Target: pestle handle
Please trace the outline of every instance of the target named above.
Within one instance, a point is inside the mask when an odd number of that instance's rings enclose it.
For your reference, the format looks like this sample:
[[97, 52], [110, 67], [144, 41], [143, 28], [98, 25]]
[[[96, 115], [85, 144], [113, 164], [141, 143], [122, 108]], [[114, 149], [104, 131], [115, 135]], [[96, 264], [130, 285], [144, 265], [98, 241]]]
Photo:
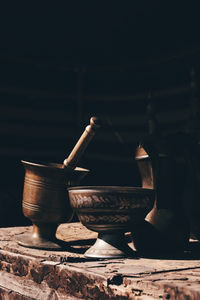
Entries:
[[77, 165], [77, 164], [84, 152], [86, 148], [94, 136], [96, 132], [96, 130], [100, 128], [101, 127], [101, 123], [98, 117], [91, 117], [90, 119], [90, 123], [85, 129], [85, 130], [76, 144], [69, 156], [65, 159], [63, 163], [66, 168], [74, 169]]

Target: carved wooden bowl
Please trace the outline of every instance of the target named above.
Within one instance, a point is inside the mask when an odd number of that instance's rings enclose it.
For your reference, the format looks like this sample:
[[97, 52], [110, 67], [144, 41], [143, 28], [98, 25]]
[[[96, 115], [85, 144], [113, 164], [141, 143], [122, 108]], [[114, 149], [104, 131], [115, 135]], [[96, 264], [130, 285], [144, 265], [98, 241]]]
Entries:
[[104, 186], [83, 186], [81, 187], [74, 187], [68, 188], [69, 195], [71, 206], [76, 212], [83, 225], [89, 229], [99, 233], [97, 241], [85, 254], [86, 257], [105, 258], [123, 257], [133, 255], [131, 248], [129, 248], [125, 240], [124, 233], [129, 231], [134, 222], [136, 224], [144, 219], [148, 212], [152, 209], [154, 200], [154, 190], [137, 187]]

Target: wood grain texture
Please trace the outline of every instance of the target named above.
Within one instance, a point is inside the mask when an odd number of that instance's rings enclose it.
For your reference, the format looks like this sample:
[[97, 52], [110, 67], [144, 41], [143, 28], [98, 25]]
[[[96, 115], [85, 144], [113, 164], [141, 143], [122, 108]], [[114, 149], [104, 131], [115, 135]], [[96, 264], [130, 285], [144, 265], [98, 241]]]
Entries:
[[[20, 246], [15, 242], [15, 238], [18, 234], [22, 234], [31, 230], [31, 227], [22, 227], [0, 228], [0, 293], [1, 299], [114, 299], [135, 299], [139, 300], [164, 299], [199, 299], [199, 284], [200, 268], [199, 243], [192, 241], [191, 248], [183, 253], [173, 253], [167, 257], [127, 259], [99, 260], [96, 261], [85, 259], [83, 253], [93, 243], [97, 235], [83, 227], [80, 223], [73, 223], [69, 224], [62, 224], [58, 229], [57, 236], [62, 239], [68, 242], [68, 248], [64, 251], [48, 251], [25, 248]], [[132, 245], [128, 233], [127, 238], [131, 247]]]

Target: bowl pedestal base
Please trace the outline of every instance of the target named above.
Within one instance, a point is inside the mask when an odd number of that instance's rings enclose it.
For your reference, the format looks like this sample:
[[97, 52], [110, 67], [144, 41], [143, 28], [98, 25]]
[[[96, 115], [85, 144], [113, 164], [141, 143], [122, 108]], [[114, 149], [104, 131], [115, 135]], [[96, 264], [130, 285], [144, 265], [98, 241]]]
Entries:
[[42, 223], [38, 224], [33, 224], [33, 229], [31, 233], [26, 233], [22, 235], [17, 236], [16, 239], [19, 245], [30, 248], [40, 249], [49, 250], [61, 250], [64, 246], [64, 242], [56, 238], [56, 232], [58, 224], [46, 223]]
[[124, 233], [99, 233], [96, 241], [94, 245], [86, 251], [84, 255], [88, 258], [107, 259], [117, 258], [132, 257], [136, 257], [135, 251], [134, 251], [129, 247], [125, 238]]

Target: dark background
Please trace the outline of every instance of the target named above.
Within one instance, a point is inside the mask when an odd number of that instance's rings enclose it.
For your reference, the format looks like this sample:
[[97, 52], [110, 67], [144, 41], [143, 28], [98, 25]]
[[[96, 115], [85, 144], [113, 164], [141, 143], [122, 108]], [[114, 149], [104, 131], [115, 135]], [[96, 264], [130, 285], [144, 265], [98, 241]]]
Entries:
[[0, 125], [1, 199], [0, 222], [1, 226], [18, 225], [26, 223], [21, 211], [21, 206], [24, 172], [20, 159], [61, 162], [70, 152], [92, 115], [97, 114], [106, 120], [107, 126], [95, 139], [89, 147], [79, 165], [90, 169], [91, 173], [82, 184], [105, 184], [136, 185], [140, 184], [138, 172], [133, 158], [136, 144], [143, 139], [148, 139], [148, 132], [146, 112], [147, 99], [150, 91], [156, 106], [156, 112], [160, 127], [165, 134], [183, 131], [190, 115], [189, 105], [191, 96], [190, 85], [190, 70], [195, 68], [198, 79], [200, 46], [199, 33], [199, 9], [190, 3], [172, 4], [154, 1], [134, 1], [118, 2], [74, 1], [63, 6], [59, 3], [40, 5], [31, 4], [27, 2], [20, 7], [19, 3], [11, 3], [1, 7], [0, 46]]
[[189, 2], [172, 4], [155, 1], [127, 1], [126, 3], [110, 1], [109, 3], [98, 3], [90, 1], [74, 1], [65, 5], [57, 4], [39, 5], [27, 3], [21, 6], [17, 3], [13, 3], [5, 7], [1, 7], [1, 55], [45, 60], [51, 59], [63, 63], [63, 60], [70, 65], [85, 64], [101, 65], [108, 64], [128, 64], [160, 57], [164, 55], [175, 54], [177, 51], [182, 52], [187, 49], [191, 49], [199, 44], [199, 23], [198, 6]]

